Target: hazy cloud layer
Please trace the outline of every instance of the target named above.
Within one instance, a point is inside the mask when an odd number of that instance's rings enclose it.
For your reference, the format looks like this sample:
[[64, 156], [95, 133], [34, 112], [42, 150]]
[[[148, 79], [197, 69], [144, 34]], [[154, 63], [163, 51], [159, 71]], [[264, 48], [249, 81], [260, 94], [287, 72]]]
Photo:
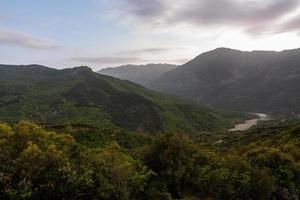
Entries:
[[180, 59], [178, 59], [168, 60], [164, 62], [171, 63], [180, 64], [184, 64], [192, 60], [192, 58], [184, 58]]
[[70, 60], [75, 61], [87, 63], [104, 64], [112, 64], [129, 63], [133, 63], [146, 61], [138, 57], [79, 57], [77, 58], [70, 58]]
[[[151, 55], [155, 54], [161, 55], [162, 53], [166, 53], [172, 51], [188, 49], [188, 47], [158, 47], [156, 48], [145, 48], [126, 51], [121, 51], [114, 54], [116, 56], [90, 57], [77, 57], [71, 58], [68, 60], [84, 63], [103, 64], [122, 64], [141, 63], [156, 62], [158, 61], [146, 59], [144, 55]], [[183, 63], [187, 61], [187, 59], [176, 59], [174, 60], [168, 60], [165, 62], [176, 63]]]
[[7, 45], [18, 46], [26, 48], [42, 50], [40, 49], [50, 49], [57, 48], [60, 46], [56, 44], [51, 40], [31, 35], [10, 30], [0, 28], [0, 45]]
[[140, 49], [132, 50], [117, 52], [116, 55], [129, 55], [152, 54], [158, 54], [170, 52], [175, 51], [181, 50], [185, 50], [189, 48], [187, 47], [154, 47], [152, 48], [144, 48]]
[[[182, 24], [187, 24], [204, 27], [211, 26], [226, 26], [244, 28], [248, 33], [255, 34], [266, 30], [275, 24], [279, 23], [282, 18], [294, 11], [299, 7], [300, 1], [298, 0], [216, 0], [114, 0], [118, 2], [123, 2], [120, 13], [125, 14], [121, 17], [137, 22], [142, 22], [139, 24], [155, 24], [158, 22], [163, 23], [167, 26]], [[287, 28], [286, 31], [292, 30]], [[292, 24], [290, 27], [293, 28]]]
[[[78, 62], [83, 63], [88, 63], [101, 65], [105, 64], [109, 65], [128, 64], [137, 64], [156, 63], [159, 61], [157, 60], [151, 60], [136, 56], [137, 57], [131, 57], [119, 56], [121, 57], [115, 56], [111, 56], [113, 57], [78, 57], [70, 58], [69, 60]], [[185, 58], [181, 58], [183, 59], [178, 59], [166, 60], [163, 62], [168, 63], [179, 64], [183, 64], [187, 62], [192, 59]]]

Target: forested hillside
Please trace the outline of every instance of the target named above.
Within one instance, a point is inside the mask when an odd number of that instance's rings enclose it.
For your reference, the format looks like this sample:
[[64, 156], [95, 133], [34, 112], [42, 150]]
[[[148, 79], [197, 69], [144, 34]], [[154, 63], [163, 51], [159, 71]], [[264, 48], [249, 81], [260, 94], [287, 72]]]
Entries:
[[148, 90], [143, 87], [133, 83], [94, 73], [89, 67], [80, 67], [69, 69], [58, 70], [36, 65], [22, 66], [10, 66], [0, 65], [0, 121], [11, 123], [15, 123], [21, 120], [30, 120], [39, 123], [44, 123], [60, 125], [73, 124], [83, 124], [109, 128], [118, 127], [130, 130], [145, 132], [163, 132], [174, 131], [196, 133], [203, 131], [211, 131], [221, 129], [225, 129], [232, 126], [232, 122], [231, 117], [237, 117], [225, 114], [186, 102]]
[[277, 116], [296, 115], [300, 113], [300, 49], [290, 50], [280, 52], [270, 51], [258, 51], [246, 52], [224, 48], [220, 48], [202, 54], [186, 64], [168, 72], [159, 78], [152, 88], [161, 92], [175, 95], [192, 100], [201, 104], [209, 106], [232, 110], [237, 110], [247, 112], [256, 112], [272, 114]]

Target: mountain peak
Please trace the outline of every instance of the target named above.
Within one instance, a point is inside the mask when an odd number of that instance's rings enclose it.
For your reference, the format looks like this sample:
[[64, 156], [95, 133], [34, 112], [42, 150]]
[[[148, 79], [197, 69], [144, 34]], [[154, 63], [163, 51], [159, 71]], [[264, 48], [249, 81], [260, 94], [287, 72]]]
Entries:
[[220, 47], [215, 49], [211, 51], [208, 52], [242, 52], [239, 50], [233, 49], [224, 47]]
[[86, 66], [79, 66], [77, 67], [64, 69], [60, 70], [63, 71], [67, 73], [70, 73], [75, 75], [76, 74], [89, 74], [93, 73], [92, 69]]
[[242, 53], [242, 51], [228, 48], [222, 47], [220, 47], [213, 50], [205, 52], [199, 55], [192, 60], [187, 63], [192, 63], [196, 61], [201, 60], [204, 58], [208, 58], [206, 59], [213, 61], [211, 60], [219, 59], [221, 57], [230, 55], [234, 55], [240, 53]]
[[237, 50], [225, 47], [219, 47], [214, 50], [212, 51], [216, 51], [227, 50], [233, 50], [237, 51]]
[[80, 71], [84, 71], [93, 72], [91, 68], [87, 66], [80, 66], [72, 68], [72, 70]]

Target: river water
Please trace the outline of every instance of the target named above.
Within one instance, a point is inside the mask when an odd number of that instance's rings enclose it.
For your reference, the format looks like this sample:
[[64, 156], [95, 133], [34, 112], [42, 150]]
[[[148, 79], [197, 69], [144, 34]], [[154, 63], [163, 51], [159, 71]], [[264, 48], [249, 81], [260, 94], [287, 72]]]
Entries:
[[246, 120], [244, 123], [238, 124], [236, 124], [234, 128], [228, 130], [232, 132], [237, 131], [245, 131], [256, 125], [260, 121], [265, 121], [270, 120], [270, 117], [268, 115], [261, 113], [252, 113], [250, 114], [254, 114], [258, 117], [250, 120]]

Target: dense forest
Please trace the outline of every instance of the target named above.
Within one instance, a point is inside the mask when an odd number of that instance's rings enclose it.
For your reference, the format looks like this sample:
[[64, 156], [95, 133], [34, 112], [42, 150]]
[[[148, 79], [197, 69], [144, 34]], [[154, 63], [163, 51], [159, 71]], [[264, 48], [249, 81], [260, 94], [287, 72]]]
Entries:
[[139, 133], [121, 129], [103, 129], [91, 126], [55, 126], [45, 125], [41, 126], [30, 122], [23, 121], [14, 125], [0, 124], [0, 199], [91, 199], [154, 200], [183, 199], [187, 200], [208, 199], [299, 199], [300, 185], [300, 121], [295, 121], [277, 122], [277, 121], [264, 122], [246, 132], [238, 132], [234, 133], [224, 132], [206, 133], [188, 136], [178, 133], [154, 134]]
[[110, 128], [118, 127], [134, 131], [147, 132], [154, 132], [177, 131], [189, 133], [194, 133], [202, 131], [212, 131], [220, 129], [225, 129], [233, 125], [234, 118], [239, 118], [240, 114], [232, 112], [230, 113], [211, 109], [149, 90], [139, 85], [126, 81], [94, 73], [89, 67], [78, 67], [59, 70], [38, 65], [0, 65], [0, 121], [11, 123], [17, 123], [22, 120], [28, 120], [40, 123], [47, 123], [59, 125], [66, 124], [80, 124], [91, 125]]

